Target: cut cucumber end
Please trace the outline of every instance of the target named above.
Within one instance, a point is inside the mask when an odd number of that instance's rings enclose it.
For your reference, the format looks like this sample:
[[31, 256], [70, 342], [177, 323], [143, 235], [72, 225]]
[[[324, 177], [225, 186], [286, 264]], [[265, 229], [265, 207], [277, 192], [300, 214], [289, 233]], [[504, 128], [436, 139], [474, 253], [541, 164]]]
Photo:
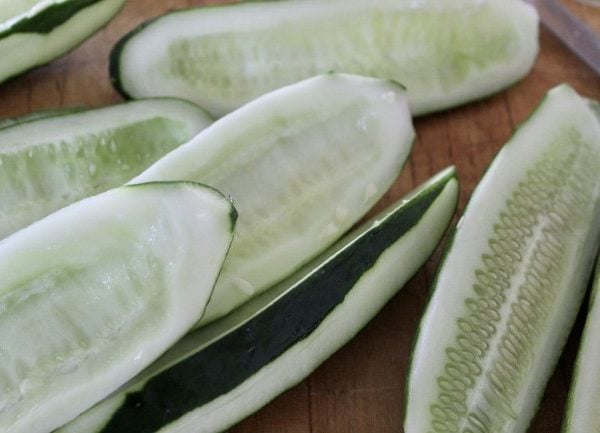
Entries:
[[220, 119], [192, 140], [154, 164], [132, 182], [184, 179], [206, 183], [232, 197], [240, 214], [236, 230], [236, 236], [202, 323], [216, 319], [292, 273], [340, 237], [374, 205], [396, 179], [410, 151], [415, 134], [404, 88], [390, 81], [343, 74], [325, 74], [273, 91]]
[[232, 237], [232, 207], [230, 202], [215, 190], [189, 183], [159, 183], [122, 187], [71, 205], [0, 241], [0, 360], [0, 429], [5, 432], [45, 433], [63, 424], [105, 397], [152, 362], [184, 334], [200, 317], [208, 300]]

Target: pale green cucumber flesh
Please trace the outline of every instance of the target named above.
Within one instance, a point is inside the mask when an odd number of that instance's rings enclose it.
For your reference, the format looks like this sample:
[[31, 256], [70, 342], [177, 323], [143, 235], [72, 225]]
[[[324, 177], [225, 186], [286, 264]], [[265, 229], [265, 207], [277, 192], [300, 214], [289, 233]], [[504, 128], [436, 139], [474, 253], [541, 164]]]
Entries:
[[600, 360], [600, 308], [598, 294], [600, 287], [600, 258], [597, 263], [595, 274], [595, 280], [588, 310], [586, 322], [580, 344], [568, 400], [566, 413], [564, 417], [563, 428], [563, 433], [596, 433], [600, 431], [600, 384], [597, 371]]
[[454, 239], [439, 272], [430, 303], [422, 320], [410, 370], [405, 423], [405, 433], [474, 432], [520, 433], [525, 431], [541, 397], [543, 389], [563, 346], [580, 304], [599, 243], [600, 195], [600, 124], [583, 99], [564, 84], [552, 90], [536, 111], [499, 153], [474, 193], [456, 232]]
[[594, 100], [588, 100], [588, 102], [591, 108], [594, 112], [599, 120], [600, 122], [600, 101]]
[[77, 46], [109, 21], [119, 10], [126, 0], [68, 0], [62, 1], [48, 0], [36, 2], [28, 9], [28, 3], [16, 1], [7, 9], [0, 14], [6, 18], [0, 21], [0, 56], [3, 60], [0, 64], [0, 82], [32, 68], [46, 63], [58, 57]]
[[212, 122], [203, 110], [184, 101], [162, 98], [138, 101], [97, 109], [51, 116], [28, 121], [21, 121], [10, 127], [0, 130], [0, 239], [63, 207], [81, 199], [124, 184], [171, 150], [190, 139]]
[[83, 111], [86, 109], [83, 107], [74, 106], [72, 107], [63, 107], [55, 109], [51, 109], [29, 113], [21, 116], [16, 117], [12, 117], [0, 119], [0, 130], [8, 127], [14, 126], [18, 124], [50, 117], [74, 113], [77, 112]]
[[452, 2], [435, 0], [382, 0], [365, 2], [361, 0], [287, 1], [250, 3], [176, 11], [143, 25], [120, 41], [111, 55], [111, 75], [116, 87], [123, 93], [132, 97], [164, 95], [177, 96], [195, 101], [216, 115], [222, 115], [269, 91], [314, 75], [331, 71], [392, 79], [407, 86], [412, 113], [418, 114], [446, 108], [493, 93], [513, 83], [529, 70], [537, 53], [537, 18], [534, 10], [522, 1], [508, 0], [461, 0]]
[[5, 22], [18, 16], [23, 14], [30, 10], [35, 6], [41, 4], [47, 0], [0, 0], [0, 23]]
[[7, 433], [44, 433], [60, 426], [105, 397], [152, 362], [181, 337], [200, 316], [209, 297], [232, 236], [234, 211], [229, 201], [213, 189], [190, 183], [165, 183], [122, 187], [82, 201], [61, 210], [0, 242], [0, 417], [0, 430]]
[[441, 173], [412, 195], [393, 205], [331, 248], [291, 277], [224, 318], [185, 337], [163, 357], [129, 384], [125, 388], [62, 429], [60, 433], [125, 432], [136, 433], [162, 431], [211, 432], [223, 430], [259, 408], [279, 393], [301, 380], [356, 333], [410, 277], [430, 254], [448, 225], [457, 203], [458, 191], [454, 170], [450, 169]]
[[13, 7], [16, 14], [5, 20], [0, 21], [0, 39], [8, 36], [14, 33], [48, 33], [68, 20], [76, 14], [86, 8], [102, 0], [70, 0], [57, 2], [56, 0], [34, 2], [29, 8], [24, 10], [26, 3], [19, 5], [17, 1]]
[[240, 214], [235, 238], [202, 323], [206, 323], [223, 315], [294, 271], [337, 239], [367, 212], [389, 188], [399, 173], [409, 153], [415, 137], [403, 87], [388, 81], [341, 74], [330, 74], [303, 81], [270, 93], [221, 119], [187, 143], [160, 160], [131, 182], [183, 179], [205, 183], [232, 197]]

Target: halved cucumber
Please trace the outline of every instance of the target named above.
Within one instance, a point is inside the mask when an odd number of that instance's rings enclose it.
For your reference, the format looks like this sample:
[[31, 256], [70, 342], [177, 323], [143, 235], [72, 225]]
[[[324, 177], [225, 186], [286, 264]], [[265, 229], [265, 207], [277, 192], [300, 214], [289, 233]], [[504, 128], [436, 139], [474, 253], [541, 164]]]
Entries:
[[36, 66], [42, 65], [58, 57], [78, 45], [104, 25], [115, 15], [125, 2], [125, 0], [41, 0], [35, 1], [11, 0], [11, 5], [0, 12], [0, 57], [0, 82]]
[[183, 183], [159, 183], [122, 187], [79, 202], [57, 212], [0, 242], [0, 431], [8, 433], [46, 433], [68, 421], [106, 396], [152, 362], [184, 334], [198, 320], [207, 302], [232, 237], [235, 213], [229, 201], [213, 189], [187, 182]]
[[130, 97], [168, 95], [186, 98], [198, 103], [215, 115], [222, 115], [271, 90], [317, 74], [332, 71], [392, 79], [407, 86], [412, 113], [419, 114], [446, 108], [491, 94], [513, 83], [529, 71], [537, 54], [537, 15], [532, 7], [520, 0], [289, 0], [285, 1], [258, 2], [176, 11], [144, 24], [121, 40], [111, 54], [111, 75], [117, 89]]
[[190, 139], [212, 122], [206, 112], [188, 102], [174, 99], [161, 98], [138, 101], [103, 108], [72, 113], [65, 113], [28, 121], [19, 121], [16, 125], [0, 130], [0, 239], [66, 205], [125, 183], [174, 148]]
[[131, 182], [184, 179], [205, 183], [232, 197], [240, 214], [234, 241], [206, 312], [203, 323], [221, 316], [291, 273], [335, 241], [372, 207], [388, 189], [399, 173], [409, 153], [414, 137], [414, 133], [404, 88], [390, 81], [348, 75], [330, 74], [313, 78], [267, 94], [216, 122], [189, 142], [167, 155]]
[[432, 297], [422, 320], [410, 370], [405, 423], [405, 433], [476, 432], [518, 433], [526, 430], [571, 327], [583, 296], [599, 243], [600, 223], [600, 124], [585, 101], [565, 84], [550, 91], [535, 112], [498, 154], [473, 194], [438, 274]]
[[122, 390], [61, 429], [59, 433], [126, 432], [130, 433], [171, 432], [212, 433], [223, 430], [260, 408], [277, 395], [306, 377], [321, 363], [355, 335], [411, 277], [431, 253], [451, 220], [458, 198], [458, 185], [453, 169], [447, 169], [425, 184], [413, 194], [394, 204], [331, 248], [296, 274], [228, 316], [187, 336]]

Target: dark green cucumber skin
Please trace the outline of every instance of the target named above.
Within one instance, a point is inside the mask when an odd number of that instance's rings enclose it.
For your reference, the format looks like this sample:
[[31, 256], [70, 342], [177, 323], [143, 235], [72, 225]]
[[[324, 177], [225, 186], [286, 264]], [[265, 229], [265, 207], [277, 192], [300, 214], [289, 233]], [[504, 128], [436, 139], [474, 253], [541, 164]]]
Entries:
[[218, 190], [212, 186], [197, 182], [184, 180], [184, 181], [178, 180], [180, 181], [153, 181], [136, 184], [127, 184], [118, 188], [127, 189], [152, 188], [160, 187], [171, 188], [178, 185], [189, 185], [195, 188], [200, 188], [212, 191], [216, 195], [226, 198], [231, 203], [231, 209], [229, 213], [230, 228], [230, 232], [234, 233], [238, 215], [238, 213], [230, 197], [226, 197]]
[[[0, 33], [0, 43], [3, 38], [11, 37], [13, 34], [26, 33], [47, 34], [67, 21], [79, 12], [90, 6], [91, 6], [104, 0], [72, 0], [66, 3], [58, 4], [53, 5], [40, 13], [40, 14], [25, 20], [20, 20], [10, 27]], [[88, 33], [86, 37], [75, 43], [66, 50], [55, 56], [56, 59], [74, 50], [92, 35], [104, 27], [108, 21], [95, 27]], [[13, 79], [27, 72], [35, 69], [49, 63], [48, 61], [38, 63], [4, 78], [0, 78], [0, 84]]]
[[52, 5], [30, 18], [20, 20], [10, 27], [0, 33], [0, 39], [16, 33], [38, 33], [45, 34], [49, 33], [57, 27], [64, 23], [80, 11], [103, 0], [72, 0], [61, 3]]
[[[215, 5], [207, 5], [199, 7], [192, 7], [167, 13], [148, 20], [142, 23], [119, 39], [112, 49], [109, 56], [109, 77], [114, 89], [125, 99], [135, 99], [126, 91], [121, 82], [120, 75], [120, 60], [123, 49], [129, 40], [134, 37], [148, 26], [167, 15], [187, 12], [195, 9], [224, 8], [233, 7], [239, 3], [249, 2], [242, 0], [239, 2], [235, 2], [231, 4]], [[281, 1], [279, 0], [251, 0], [255, 2], [266, 1]]]
[[319, 268], [276, 302], [241, 326], [209, 346], [153, 377], [140, 390], [128, 394], [124, 402], [100, 432], [105, 433], [136, 433], [155, 432], [189, 412], [229, 392], [297, 343], [309, 336], [319, 325], [344, 299], [364, 273], [374, 266], [381, 254], [418, 223], [424, 214], [453, 177], [449, 177], [443, 182], [436, 184], [393, 214], [383, 223], [373, 227]]
[[109, 77], [114, 89], [125, 99], [132, 99], [131, 95], [126, 92], [121, 82], [119, 74], [120, 66], [120, 59], [122, 51], [127, 42], [139, 32], [158, 18], [155, 18], [144, 22], [117, 41], [111, 50], [109, 57], [109, 66], [108, 64]]

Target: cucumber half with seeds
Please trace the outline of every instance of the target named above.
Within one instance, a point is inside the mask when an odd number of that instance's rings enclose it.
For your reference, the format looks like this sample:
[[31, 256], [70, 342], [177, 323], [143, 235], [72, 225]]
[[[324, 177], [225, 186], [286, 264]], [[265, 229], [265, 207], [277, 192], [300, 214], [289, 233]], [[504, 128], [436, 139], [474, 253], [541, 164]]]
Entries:
[[193, 139], [164, 157], [131, 182], [144, 182], [160, 180], [190, 180], [207, 184], [232, 197], [240, 215], [236, 228], [235, 238], [203, 320], [203, 324], [221, 316], [290, 274], [335, 241], [371, 208], [388, 189], [397, 177], [410, 151], [415, 136], [404, 89], [398, 84], [385, 80], [338, 74], [328, 74], [309, 79], [267, 94], [216, 122]]
[[0, 82], [34, 67], [42, 65], [60, 56], [81, 43], [109, 21], [119, 10], [126, 0], [0, 0], [0, 59]]
[[448, 252], [438, 274], [431, 299], [421, 323], [409, 373], [405, 427], [405, 433], [477, 432], [520, 433], [526, 430], [573, 323], [582, 299], [599, 244], [600, 230], [600, 124], [587, 103], [565, 84], [550, 91], [535, 112], [498, 154], [473, 194], [458, 227]]
[[230, 315], [187, 336], [122, 390], [61, 429], [59, 433], [130, 433], [175, 432], [213, 433], [227, 428], [258, 409], [277, 395], [306, 377], [322, 362], [356, 334], [404, 284], [430, 255], [451, 220], [458, 199], [458, 183], [453, 169], [447, 169], [432, 179], [410, 196], [394, 204], [341, 241], [290, 278], [261, 295]]
[[332, 71], [392, 79], [407, 86], [412, 114], [421, 114], [450, 107], [489, 95], [513, 83], [529, 71], [537, 54], [538, 17], [532, 7], [520, 0], [289, 0], [285, 1], [258, 2], [176, 11], [144, 24], [123, 38], [112, 51], [110, 68], [112, 80], [121, 93], [134, 98], [148, 96], [176, 96], [192, 100], [216, 115], [222, 115], [271, 90], [322, 73]]
[[21, 119], [14, 125], [0, 130], [0, 239], [73, 202], [124, 184], [174, 148], [190, 139], [212, 122], [205, 111], [185, 101], [166, 98], [157, 98], [72, 113], [41, 114], [41, 118], [27, 121]]
[[71, 205], [0, 241], [0, 430], [6, 433], [46, 433], [70, 420], [106, 396], [142, 370], [180, 338], [200, 317], [207, 302], [232, 237], [235, 213], [229, 200], [211, 188], [187, 182], [177, 183], [160, 183], [121, 187]]

